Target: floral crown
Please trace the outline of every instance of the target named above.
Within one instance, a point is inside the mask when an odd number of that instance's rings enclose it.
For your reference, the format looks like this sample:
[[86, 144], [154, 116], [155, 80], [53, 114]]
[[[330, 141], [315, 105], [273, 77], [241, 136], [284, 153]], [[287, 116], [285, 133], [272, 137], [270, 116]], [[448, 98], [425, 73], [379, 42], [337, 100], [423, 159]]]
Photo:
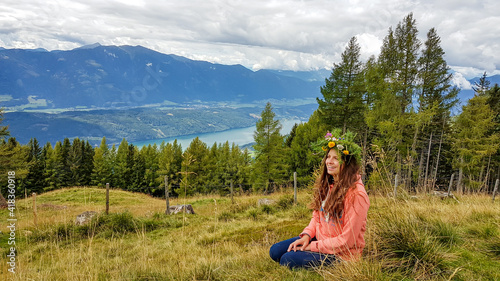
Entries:
[[357, 158], [358, 161], [361, 165], [361, 148], [353, 141], [355, 137], [353, 133], [348, 131], [342, 136], [339, 129], [335, 129], [332, 134], [329, 130], [324, 137], [312, 144], [313, 149], [318, 153], [325, 152], [331, 149], [336, 149], [342, 157], [349, 156], [353, 156]]

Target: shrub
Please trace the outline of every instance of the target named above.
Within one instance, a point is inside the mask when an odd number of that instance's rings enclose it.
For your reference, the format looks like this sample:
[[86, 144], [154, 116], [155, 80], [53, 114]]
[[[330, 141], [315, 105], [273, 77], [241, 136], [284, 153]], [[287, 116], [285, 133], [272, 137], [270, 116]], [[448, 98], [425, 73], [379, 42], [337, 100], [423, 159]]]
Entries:
[[294, 201], [294, 197], [291, 195], [284, 195], [282, 196], [281, 196], [276, 205], [281, 209], [283, 210], [287, 209], [292, 206], [293, 206]]

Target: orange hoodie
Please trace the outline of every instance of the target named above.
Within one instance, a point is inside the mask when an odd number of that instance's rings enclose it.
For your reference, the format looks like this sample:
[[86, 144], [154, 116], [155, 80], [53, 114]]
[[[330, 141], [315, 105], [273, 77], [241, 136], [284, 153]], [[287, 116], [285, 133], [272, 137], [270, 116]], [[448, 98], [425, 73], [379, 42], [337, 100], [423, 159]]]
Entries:
[[367, 213], [370, 205], [369, 199], [360, 177], [355, 184], [357, 186], [348, 190], [344, 200], [344, 210], [338, 224], [333, 218], [327, 219], [322, 209], [313, 211], [313, 216], [309, 224], [304, 230], [301, 235], [308, 234], [311, 238], [316, 237], [317, 241], [310, 242], [311, 247], [311, 251], [326, 254], [332, 254], [345, 260], [356, 259], [360, 257], [365, 245], [364, 235], [366, 228]]

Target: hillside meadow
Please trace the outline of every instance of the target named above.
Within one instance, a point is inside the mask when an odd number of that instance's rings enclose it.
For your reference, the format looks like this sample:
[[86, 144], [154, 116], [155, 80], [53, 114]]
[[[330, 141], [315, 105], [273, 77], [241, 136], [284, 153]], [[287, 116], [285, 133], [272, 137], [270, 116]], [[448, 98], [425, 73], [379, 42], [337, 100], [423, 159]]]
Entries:
[[[105, 216], [105, 189], [80, 187], [57, 190], [37, 196], [37, 214], [35, 227], [32, 198], [17, 200], [16, 274], [9, 273], [6, 257], [9, 252], [7, 225], [8, 210], [0, 210], [2, 232], [0, 237], [1, 257], [0, 270], [1, 280], [500, 280], [500, 200], [492, 202], [491, 197], [476, 195], [460, 196], [457, 201], [422, 195], [415, 197], [405, 196], [395, 199], [371, 194], [366, 237], [367, 244], [363, 259], [355, 262], [343, 262], [334, 267], [319, 268], [315, 270], [289, 270], [273, 262], [268, 255], [269, 247], [275, 242], [298, 235], [310, 220], [311, 212], [306, 208], [312, 192], [308, 189], [299, 191], [297, 205], [293, 204], [293, 190], [285, 190], [269, 195], [251, 195], [235, 196], [233, 204], [229, 197], [204, 196], [170, 199], [170, 205], [192, 204], [196, 214], [165, 215], [165, 200], [120, 190], [110, 190], [110, 214]], [[89, 225], [75, 226], [76, 215], [86, 211], [95, 211], [99, 213]], [[260, 198], [269, 198], [276, 202], [271, 205], [257, 206]]]

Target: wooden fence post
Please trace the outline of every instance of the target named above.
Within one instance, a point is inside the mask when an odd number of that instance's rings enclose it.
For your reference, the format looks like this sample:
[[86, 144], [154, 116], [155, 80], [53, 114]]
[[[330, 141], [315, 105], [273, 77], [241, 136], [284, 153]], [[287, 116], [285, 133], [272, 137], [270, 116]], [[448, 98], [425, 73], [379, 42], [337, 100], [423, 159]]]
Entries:
[[37, 193], [33, 192], [33, 206], [34, 220], [34, 224], [36, 228], [37, 226], [37, 215], [36, 198], [36, 194]]
[[168, 215], [170, 215], [169, 203], [169, 199], [168, 182], [168, 176], [164, 176], [165, 193], [166, 203], [166, 212], [164, 212]]
[[397, 196], [398, 179], [398, 174], [395, 175], [395, 179], [394, 194], [394, 198], [398, 197]]
[[297, 202], [297, 172], [294, 172], [293, 177], [294, 175], [294, 203], [296, 206]]
[[106, 215], [108, 215], [109, 211], [109, 183], [106, 183]]
[[499, 179], [497, 179], [495, 184], [493, 192], [492, 200], [494, 203], [496, 193], [498, 189], [499, 181]]
[[230, 184], [231, 199], [232, 204], [234, 204], [233, 189], [233, 182], [231, 179]]
[[449, 185], [448, 192], [447, 196], [450, 197], [451, 191], [451, 190], [453, 183], [455, 173], [454, 172], [451, 176], [450, 182]]

